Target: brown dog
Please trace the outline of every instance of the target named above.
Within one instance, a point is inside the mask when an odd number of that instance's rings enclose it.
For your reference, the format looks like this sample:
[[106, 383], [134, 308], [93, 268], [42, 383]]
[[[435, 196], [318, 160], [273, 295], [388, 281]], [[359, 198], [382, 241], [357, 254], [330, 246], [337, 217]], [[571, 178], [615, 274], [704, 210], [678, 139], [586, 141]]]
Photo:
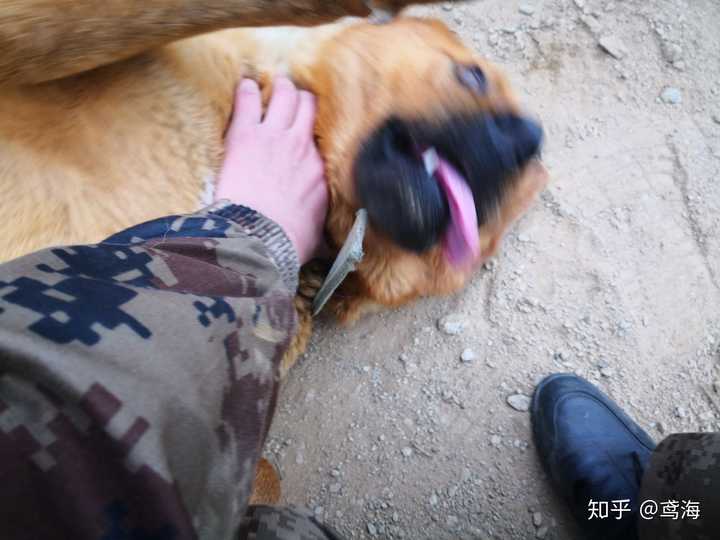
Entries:
[[[280, 20], [307, 25], [346, 14], [367, 14], [366, 2], [357, 1], [163, 0], [143, 8], [139, 2], [106, 2], [97, 10], [89, 2], [29, 0], [0, 5], [0, 213], [5, 223], [0, 241], [0, 261], [50, 245], [96, 242], [121, 229], [158, 216], [195, 211], [208, 198], [221, 161], [224, 131], [230, 116], [233, 90], [242, 75], [268, 82], [273, 74], [285, 73], [318, 96], [317, 141], [325, 162], [331, 199], [326, 232], [336, 249], [345, 241], [358, 207], [367, 208], [370, 218], [363, 262], [344, 284], [329, 307], [344, 322], [355, 320], [370, 305], [398, 306], [422, 295], [451, 293], [464, 285], [472, 268], [495, 253], [507, 228], [525, 211], [548, 178], [534, 158], [540, 145], [541, 129], [523, 116], [503, 76], [492, 65], [473, 54], [439, 21], [402, 18], [383, 26], [355, 20], [321, 27], [226, 30], [179, 41], [174, 40], [239, 24], [263, 25]], [[302, 325], [282, 367], [285, 372], [304, 349], [312, 327], [308, 300], [317, 285], [304, 281], [297, 304]], [[438, 172], [429, 171], [422, 159], [431, 148], [438, 157]], [[406, 2], [390, 1], [375, 4], [392, 9]]]
[[[531, 160], [539, 145], [540, 129], [523, 117], [504, 77], [490, 64], [474, 55], [440, 22], [405, 18], [380, 26], [361, 21], [317, 27], [226, 30], [140, 52], [178, 37], [246, 20], [255, 24], [297, 16], [297, 7], [318, 8], [299, 18], [304, 24], [362, 8], [361, 2], [270, 2], [270, 12], [258, 12], [264, 1], [234, 2], [236, 12], [215, 12], [211, 1], [191, 13], [174, 13], [172, 0], [156, 3], [167, 8], [120, 8], [114, 3], [89, 20], [87, 3], [55, 2], [55, 9], [38, 0], [0, 8], [0, 36], [6, 36], [0, 66], [0, 208], [7, 226], [0, 242], [1, 261], [48, 245], [95, 242], [123, 228], [161, 215], [194, 211], [211, 188], [221, 160], [223, 133], [230, 115], [233, 89], [241, 74], [269, 80], [271, 74], [285, 72], [318, 96], [317, 140], [326, 164], [331, 200], [327, 231], [336, 248], [345, 240], [358, 207], [368, 208], [371, 226], [365, 241], [366, 258], [341, 288], [330, 308], [343, 321], [353, 321], [370, 305], [398, 306], [419, 296], [454, 292], [464, 284], [473, 265], [455, 266], [448, 259], [441, 236], [453, 223], [448, 197], [423, 167], [421, 148], [434, 147], [443, 161], [453, 165], [471, 189], [480, 231], [475, 263], [492, 255], [509, 225], [524, 211], [547, 180], [543, 171]], [[307, 302], [299, 300], [302, 326], [282, 368], [287, 369], [304, 348], [311, 329]], [[33, 22], [43, 29], [30, 38]]]

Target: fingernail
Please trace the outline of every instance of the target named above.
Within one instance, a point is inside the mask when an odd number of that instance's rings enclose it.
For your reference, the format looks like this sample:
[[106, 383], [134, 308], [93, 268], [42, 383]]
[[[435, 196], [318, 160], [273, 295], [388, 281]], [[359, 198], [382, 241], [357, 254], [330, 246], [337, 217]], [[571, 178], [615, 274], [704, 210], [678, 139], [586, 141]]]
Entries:
[[246, 78], [241, 81], [240, 88], [242, 92], [255, 93], [259, 93], [259, 88], [257, 82], [251, 79]]

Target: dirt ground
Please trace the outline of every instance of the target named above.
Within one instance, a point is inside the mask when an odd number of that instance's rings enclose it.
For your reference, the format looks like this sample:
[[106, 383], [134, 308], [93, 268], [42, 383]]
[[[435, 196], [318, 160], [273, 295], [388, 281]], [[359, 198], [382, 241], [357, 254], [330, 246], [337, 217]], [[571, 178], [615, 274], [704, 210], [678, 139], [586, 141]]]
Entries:
[[[306, 355], [288, 378], [266, 452], [283, 474], [284, 501], [307, 506], [350, 538], [462, 539], [571, 539], [580, 537], [563, 505], [553, 494], [533, 450], [528, 413], [509, 406], [508, 396], [531, 395], [535, 382], [551, 372], [572, 371], [592, 380], [622, 404], [657, 440], [672, 432], [720, 430], [720, 225], [720, 4], [715, 0], [530, 0], [526, 1], [488, 0], [414, 10], [447, 21], [468, 43], [507, 71], [530, 110], [542, 117], [547, 136], [544, 158], [554, 179], [539, 203], [515, 228], [497, 259], [483, 269], [465, 291], [451, 298], [428, 299], [402, 309], [367, 318], [348, 330], [322, 322]], [[440, 329], [439, 319], [456, 314], [460, 334], [448, 335]], [[511, 400], [522, 409], [523, 397]]]

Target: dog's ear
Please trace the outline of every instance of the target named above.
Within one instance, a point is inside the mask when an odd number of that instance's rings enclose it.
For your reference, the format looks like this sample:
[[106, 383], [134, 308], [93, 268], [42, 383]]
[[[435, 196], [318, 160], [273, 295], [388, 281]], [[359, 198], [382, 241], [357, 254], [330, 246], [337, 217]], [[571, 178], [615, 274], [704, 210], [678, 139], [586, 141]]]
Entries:
[[428, 173], [406, 123], [398, 119], [390, 119], [372, 135], [362, 147], [355, 164], [356, 191], [361, 205], [367, 210], [370, 223], [375, 230], [389, 237], [395, 244], [408, 250], [420, 253], [430, 248], [438, 241], [440, 233], [445, 230], [449, 217], [448, 203], [438, 183]]

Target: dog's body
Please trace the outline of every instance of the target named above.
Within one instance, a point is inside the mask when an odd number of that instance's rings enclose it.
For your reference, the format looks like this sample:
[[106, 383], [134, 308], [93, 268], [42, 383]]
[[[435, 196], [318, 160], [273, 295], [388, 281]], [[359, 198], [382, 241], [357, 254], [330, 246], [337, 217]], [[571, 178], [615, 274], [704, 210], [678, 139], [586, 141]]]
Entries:
[[224, 129], [230, 116], [234, 86], [242, 73], [256, 75], [255, 66], [263, 66], [263, 73], [286, 71], [286, 47], [306, 46], [300, 36], [313, 30], [287, 29], [282, 37], [276, 29], [259, 30], [228, 30], [179, 42], [141, 55], [62, 80], [0, 90], [0, 161], [2, 165], [0, 195], [2, 209], [10, 228], [0, 249], [0, 257], [4, 260], [53, 244], [92, 243], [128, 226], [163, 215], [196, 211], [212, 194], [212, 185], [222, 157]]

